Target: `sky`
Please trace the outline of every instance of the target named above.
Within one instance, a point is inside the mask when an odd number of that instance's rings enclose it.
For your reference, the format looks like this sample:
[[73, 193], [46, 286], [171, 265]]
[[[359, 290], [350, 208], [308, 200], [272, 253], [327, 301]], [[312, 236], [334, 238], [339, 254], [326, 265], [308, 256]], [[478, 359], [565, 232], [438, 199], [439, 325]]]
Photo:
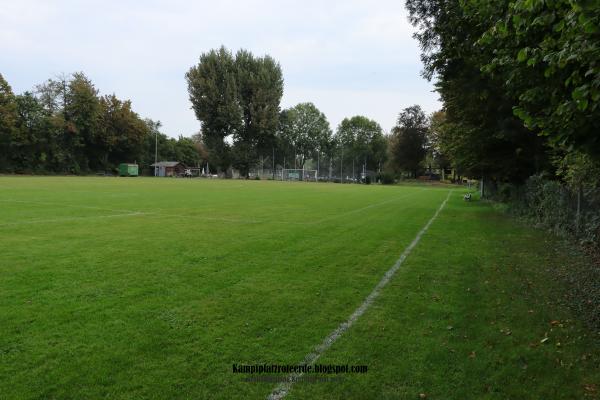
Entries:
[[178, 0], [112, 1], [7, 0], [0, 2], [0, 71], [17, 94], [32, 89], [35, 85], [64, 73], [82, 71], [91, 79], [101, 94], [115, 94], [122, 99], [130, 99], [136, 112], [143, 117], [161, 121], [163, 132], [172, 137], [189, 136], [199, 131], [200, 125], [190, 107], [184, 74], [198, 62], [200, 54], [223, 45], [234, 52], [241, 48], [249, 50], [257, 56], [268, 54], [281, 64], [284, 80], [284, 93], [281, 106], [287, 108], [302, 102], [312, 102], [327, 116], [333, 131], [345, 116], [364, 115], [378, 122], [387, 133], [394, 126], [399, 111], [417, 103], [429, 114], [441, 107], [432, 84], [421, 77], [420, 52], [402, 0], [353, 1], [321, 0], [182, 1]]

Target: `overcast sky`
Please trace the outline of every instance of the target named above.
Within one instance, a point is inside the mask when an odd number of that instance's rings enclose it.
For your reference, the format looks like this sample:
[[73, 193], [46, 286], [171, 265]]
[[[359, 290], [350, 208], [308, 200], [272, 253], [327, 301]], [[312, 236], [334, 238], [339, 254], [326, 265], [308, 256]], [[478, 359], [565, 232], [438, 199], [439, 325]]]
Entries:
[[303, 1], [268, 0], [238, 1], [151, 1], [52, 1], [7, 0], [0, 2], [0, 70], [17, 94], [32, 89], [34, 85], [62, 73], [83, 71], [103, 94], [115, 93], [119, 98], [132, 100], [134, 110], [142, 116], [162, 121], [164, 133], [170, 136], [191, 135], [199, 130], [199, 125], [190, 106], [184, 74], [198, 59], [202, 52], [224, 45], [234, 51], [243, 47], [258, 55], [269, 54], [280, 63], [285, 81], [282, 109], [302, 102], [312, 102], [325, 113], [334, 129], [343, 118], [359, 114], [377, 120], [387, 132], [393, 127], [399, 110], [418, 103], [429, 113], [441, 107], [432, 85], [420, 76], [419, 50], [406, 16], [402, 0], [355, 1], [351, 0]]

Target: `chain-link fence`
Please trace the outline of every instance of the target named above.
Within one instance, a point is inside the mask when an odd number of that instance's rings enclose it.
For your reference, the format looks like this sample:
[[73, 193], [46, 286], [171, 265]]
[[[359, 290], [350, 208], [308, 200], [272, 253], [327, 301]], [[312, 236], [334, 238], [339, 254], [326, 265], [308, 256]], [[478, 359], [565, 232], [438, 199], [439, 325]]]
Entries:
[[487, 186], [487, 196], [507, 203], [511, 212], [529, 219], [536, 224], [549, 228], [555, 233], [576, 238], [585, 244], [600, 250], [600, 189], [596, 187], [570, 187], [558, 181], [547, 179], [540, 175], [530, 177], [524, 185], [501, 184]]
[[355, 183], [373, 183], [378, 181], [378, 168], [374, 170], [372, 165], [367, 165], [357, 159], [347, 158], [342, 161], [340, 157], [332, 157], [322, 154], [317, 157], [307, 160], [303, 163], [292, 157], [284, 157], [276, 155], [274, 163], [272, 157], [264, 157], [258, 160], [252, 169], [250, 169], [250, 179], [280, 179], [282, 169], [298, 169], [313, 170], [317, 171], [318, 182]]

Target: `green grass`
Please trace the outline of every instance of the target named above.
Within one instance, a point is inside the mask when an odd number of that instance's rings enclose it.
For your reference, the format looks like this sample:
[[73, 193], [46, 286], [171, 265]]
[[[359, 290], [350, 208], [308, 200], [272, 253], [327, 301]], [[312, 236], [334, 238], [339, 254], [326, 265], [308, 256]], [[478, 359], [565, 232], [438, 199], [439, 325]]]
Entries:
[[[446, 197], [449, 189], [418, 186], [373, 186], [237, 181], [134, 178], [0, 177], [0, 399], [152, 398], [156, 399], [265, 398], [276, 385], [265, 383], [248, 383], [230, 370], [233, 363], [296, 364], [359, 306]], [[460, 190], [454, 192], [448, 204], [374, 304], [351, 329], [322, 356], [320, 363], [369, 365], [367, 375], [344, 375], [339, 383], [295, 384], [288, 398], [383, 398], [416, 399], [422, 393], [432, 399], [499, 398], [592, 398], [599, 378], [597, 340], [560, 301], [561, 287], [546, 270], [556, 263], [569, 262], [553, 252], [557, 244], [544, 234], [518, 225], [480, 202], [462, 203]]]

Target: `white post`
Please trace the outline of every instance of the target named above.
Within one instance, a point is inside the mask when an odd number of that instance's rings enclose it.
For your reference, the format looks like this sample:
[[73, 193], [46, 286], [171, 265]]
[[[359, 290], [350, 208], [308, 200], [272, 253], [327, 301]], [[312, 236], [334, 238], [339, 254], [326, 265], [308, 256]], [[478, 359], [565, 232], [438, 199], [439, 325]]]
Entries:
[[343, 145], [342, 143], [341, 154], [340, 172], [340, 183], [343, 183]]
[[317, 174], [316, 179], [318, 182], [319, 172], [319, 167], [320, 157], [320, 153], [321, 152], [317, 151]]
[[158, 129], [156, 129], [155, 134], [155, 165], [154, 176], [156, 177], [158, 174], [158, 166], [156, 165], [157, 163], [157, 139]]
[[483, 198], [484, 194], [484, 180], [483, 175], [481, 179], [480, 190], [480, 197]]

